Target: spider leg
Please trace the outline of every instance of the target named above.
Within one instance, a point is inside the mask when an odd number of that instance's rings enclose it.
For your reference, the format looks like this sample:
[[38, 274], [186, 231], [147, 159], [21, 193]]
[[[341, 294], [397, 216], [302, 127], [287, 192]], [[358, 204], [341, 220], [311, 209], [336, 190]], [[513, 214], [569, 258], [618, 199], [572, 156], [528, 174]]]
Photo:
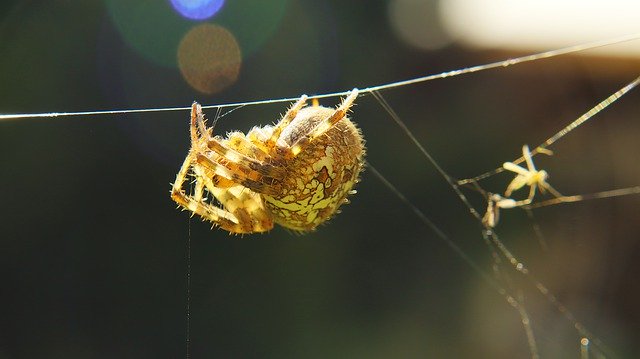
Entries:
[[326, 132], [339, 121], [346, 116], [346, 114], [358, 95], [358, 89], [353, 89], [349, 95], [345, 98], [332, 115], [319, 123], [305, 136], [302, 137], [293, 144], [285, 155], [285, 159], [291, 159], [301, 152], [304, 147]]
[[525, 175], [519, 174], [509, 183], [505, 192], [505, 197], [510, 197], [513, 192], [521, 188], [527, 184], [527, 179]]
[[263, 162], [267, 161], [271, 159], [265, 150], [252, 141], [246, 136], [241, 132], [233, 132], [228, 134], [228, 138], [226, 141], [229, 146], [244, 154], [248, 154], [252, 156], [258, 160]]
[[528, 170], [511, 162], [506, 162], [504, 163], [503, 164], [503, 168], [507, 170], [515, 173], [519, 175], [525, 176], [529, 174]]
[[242, 186], [236, 186], [229, 189], [222, 189], [214, 187], [216, 193], [211, 193], [222, 202], [226, 207], [230, 206], [234, 208], [233, 212], [220, 208], [185, 194], [181, 191], [172, 193], [172, 197], [176, 203], [203, 218], [212, 222], [223, 229], [233, 233], [243, 233], [262, 232], [267, 231], [273, 228], [273, 223], [264, 209], [259, 197], [256, 193], [251, 192], [254, 197], [246, 198], [248, 191], [236, 190]]
[[197, 185], [200, 180], [203, 184], [206, 182], [211, 182], [215, 187], [222, 188], [228, 188], [239, 184], [228, 178], [218, 174], [200, 165], [196, 166], [192, 166], [193, 172], [195, 179]]
[[201, 148], [212, 135], [212, 130], [207, 128], [205, 122], [206, 120], [202, 111], [201, 105], [196, 102], [193, 102], [191, 112], [190, 133], [192, 148], [196, 147]]
[[241, 233], [264, 232], [273, 228], [273, 221], [264, 206], [264, 204], [260, 195], [243, 186], [238, 185], [225, 189], [217, 187], [210, 180], [205, 180], [205, 184], [208, 191], [222, 204], [225, 212], [233, 216], [236, 220], [232, 223], [225, 222], [216, 224], [222, 228], [232, 233]]
[[[230, 136], [229, 140], [223, 140], [219, 137], [215, 137], [208, 141], [207, 146], [212, 152], [197, 155], [196, 160], [199, 164], [209, 169], [214, 173], [251, 189], [259, 193], [272, 194], [276, 194], [280, 191], [278, 185], [286, 175], [285, 170], [280, 167], [270, 164], [271, 158], [238, 133]], [[259, 156], [265, 159], [263, 161], [252, 158], [243, 152], [248, 152], [259, 153]]]
[[237, 219], [227, 212], [219, 208], [204, 202], [198, 201], [193, 197], [186, 194], [182, 191], [172, 191], [172, 198], [177, 204], [186, 209], [199, 216], [217, 224], [218, 225], [224, 228], [232, 227], [236, 225]]
[[[532, 202], [537, 188], [538, 187], [537, 182], [535, 182], [531, 184], [530, 187], [529, 195], [527, 200], [530, 202]], [[541, 188], [541, 192], [544, 192], [542, 185]]]
[[255, 127], [250, 130], [246, 135], [245, 139], [249, 141], [252, 145], [262, 150], [265, 154], [270, 153], [274, 150], [269, 148], [265, 144], [268, 139], [270, 138], [273, 131], [273, 126], [268, 125], [261, 127]]
[[535, 165], [534, 165], [531, 153], [529, 149], [528, 145], [524, 144], [522, 148], [523, 157], [525, 160], [529, 171], [534, 172], [536, 171]]
[[306, 103], [307, 97], [306, 95], [302, 95], [298, 101], [291, 107], [283, 117], [281, 121], [273, 128], [273, 131], [269, 139], [265, 142], [265, 147], [270, 151], [274, 149], [277, 141], [283, 129], [290, 124], [290, 123], [297, 115], [299, 111]]
[[215, 174], [259, 193], [274, 195], [279, 193], [279, 189], [277, 185], [279, 180], [275, 178], [260, 175], [260, 173], [253, 171], [245, 173], [243, 167], [236, 163], [229, 161], [215, 153], [212, 154], [217, 158], [214, 160], [202, 154], [197, 154], [195, 160], [198, 164], [206, 168]]
[[245, 173], [248, 178], [255, 180], [260, 180], [260, 178], [265, 177], [277, 179], [282, 179], [285, 174], [284, 170], [281, 168], [252, 158], [235, 149], [231, 148], [224, 143], [225, 141], [218, 137], [215, 137], [207, 142], [207, 147], [226, 160], [225, 162], [220, 161], [220, 163], [232, 171]]
[[185, 193], [182, 190], [183, 185], [186, 180], [188, 172], [195, 157], [194, 152], [190, 151], [184, 161], [179, 171], [176, 176], [176, 180], [174, 182], [172, 186], [172, 197], [175, 201], [174, 195], [178, 197], [181, 193]]
[[[261, 197], [257, 194], [235, 183], [227, 188], [222, 187], [215, 183], [215, 177], [211, 178], [206, 175], [208, 171], [197, 163], [193, 163], [193, 155], [189, 154], [177, 176], [176, 180], [173, 185], [171, 197], [178, 205], [232, 233], [241, 233], [262, 232], [270, 230], [274, 225], [264, 207]], [[186, 194], [182, 188], [190, 167], [193, 171], [196, 181], [193, 195]], [[204, 199], [204, 188], [223, 204], [224, 209], [209, 203]]]
[[[194, 159], [194, 155], [191, 151], [187, 156], [180, 170], [172, 187], [171, 196], [174, 201], [185, 209], [187, 209], [194, 213], [218, 223], [234, 223], [232, 217], [228, 216], [228, 214], [216, 207], [211, 206], [201, 201], [203, 192], [203, 187], [200, 181], [196, 181], [195, 193], [194, 197], [187, 195], [182, 188], [188, 176], [188, 172], [192, 165]], [[203, 177], [196, 176], [196, 180]]]
[[[201, 106], [194, 102], [192, 106], [191, 119], [192, 152], [197, 153], [193, 158], [196, 163], [209, 170], [211, 176], [217, 187], [229, 187], [235, 184], [240, 184], [260, 193], [277, 194], [277, 188], [271, 188], [285, 176], [284, 170], [277, 167], [251, 157], [244, 153], [255, 154], [257, 158], [262, 158], [266, 161], [269, 157], [263, 150], [253, 144], [238, 133], [232, 134], [228, 140], [224, 140], [219, 137], [213, 137], [211, 129], [206, 127], [204, 115]], [[304, 105], [305, 95], [287, 114], [295, 117], [298, 109]], [[225, 144], [228, 143], [235, 148], [230, 147]], [[293, 109], [295, 113], [291, 114]]]
[[203, 179], [205, 178], [198, 176], [197, 176], [195, 180], [194, 196], [193, 196], [196, 201], [199, 202], [201, 201], [204, 195], [204, 188], [205, 184]]
[[[194, 151], [190, 151], [184, 161], [180, 169], [172, 186], [171, 197], [175, 202], [184, 208], [190, 210], [195, 214], [205, 217], [220, 223], [227, 221], [234, 222], [224, 213], [215, 208], [209, 208], [201, 203], [203, 192], [203, 184], [198, 179], [206, 178], [198, 170], [194, 169], [194, 173], [196, 176], [195, 196], [193, 197], [187, 195], [182, 188], [188, 177], [188, 173], [195, 161], [196, 156]], [[197, 104], [194, 103], [192, 110], [192, 124], [195, 124], [193, 108], [194, 110]], [[228, 179], [219, 178], [218, 181], [228, 185]], [[195, 126], [192, 126], [192, 137], [194, 134]]]
[[[192, 106], [190, 131], [192, 146], [180, 169], [172, 186], [171, 197], [180, 206], [230, 232], [240, 234], [245, 233], [269, 231], [273, 226], [273, 222], [265, 209], [260, 195], [240, 185], [233, 171], [210, 159], [206, 155], [231, 163], [219, 154], [208, 150], [208, 145], [214, 140], [211, 129], [206, 128], [203, 112], [200, 105], [194, 102]], [[247, 159], [255, 161], [239, 152], [224, 146], [220, 148], [230, 150], [228, 157], [238, 156], [238, 162], [247, 162]], [[185, 193], [184, 185], [191, 176], [196, 180], [192, 194]], [[216, 206], [205, 198], [205, 190], [222, 204], [223, 208]], [[233, 167], [241, 176], [243, 167]]]

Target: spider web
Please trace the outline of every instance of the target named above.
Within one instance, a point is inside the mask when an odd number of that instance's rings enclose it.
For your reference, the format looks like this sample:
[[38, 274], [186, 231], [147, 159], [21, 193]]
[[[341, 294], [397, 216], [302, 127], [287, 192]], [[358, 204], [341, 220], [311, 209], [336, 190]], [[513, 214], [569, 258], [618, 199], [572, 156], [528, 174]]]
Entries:
[[[367, 163], [368, 170], [402, 202], [439, 238], [477, 273], [488, 286], [502, 296], [507, 305], [513, 308], [519, 317], [531, 358], [549, 355], [547, 345], [541, 346], [540, 342], [551, 341], [549, 337], [544, 336], [544, 323], [537, 319], [539, 309], [532, 318], [529, 301], [536, 302], [530, 297], [538, 295], [575, 330], [577, 343], [573, 345], [584, 359], [592, 355], [596, 357], [616, 357], [616, 350], [609, 347], [592, 329], [587, 327], [519, 257], [512, 252], [498, 234], [501, 228], [492, 228], [483, 223], [484, 206], [475, 206], [469, 196], [479, 196], [487, 203], [492, 192], [502, 192], [504, 188], [487, 190], [482, 183], [505, 172], [502, 166], [468, 178], [457, 179], [445, 170], [418, 139], [383, 95], [382, 91], [427, 81], [528, 62], [603, 45], [596, 43], [507, 60], [380, 86], [370, 87], [360, 91], [365, 94], [371, 94], [393, 122], [402, 130], [425, 159], [446, 182], [469, 212], [471, 218], [479, 223], [479, 234], [488, 249], [493, 262], [490, 271], [482, 267], [463, 249], [450, 236], [425, 214], [421, 207], [399, 189], [371, 163]], [[611, 199], [615, 197], [640, 194], [640, 185], [573, 195], [562, 195], [558, 193], [552, 198], [547, 197], [519, 207], [527, 216], [541, 248], [548, 251], [549, 247], [541, 226], [534, 215], [540, 208], [595, 199]], [[531, 151], [532, 156], [538, 155], [590, 120], [595, 119], [597, 114], [625, 95], [640, 83], [640, 76], [611, 94], [551, 136]], [[217, 106], [208, 106], [218, 108], [235, 106], [222, 116], [243, 106], [269, 103], [273, 100]], [[343, 93], [315, 96], [317, 98], [330, 97], [347, 94]], [[523, 163], [525, 159], [521, 156], [511, 161], [515, 164]], [[277, 102], [295, 100], [293, 99], [275, 100]]]
[[[529, 268], [526, 264], [513, 254], [498, 235], [498, 231], [483, 222], [482, 210], [477, 209], [468, 199], [464, 189], [469, 188], [481, 194], [488, 202], [492, 194], [480, 185], [481, 181], [488, 179], [505, 171], [505, 167], [498, 167], [494, 169], [466, 179], [457, 179], [444, 170], [437, 160], [429, 153], [379, 91], [375, 90], [371, 93], [388, 115], [407, 136], [428, 162], [448, 184], [468, 210], [470, 215], [479, 223], [481, 235], [493, 258], [493, 278], [469, 258], [459, 246], [427, 217], [424, 212], [372, 165], [368, 165], [372, 173], [409, 208], [413, 211], [415, 215], [482, 277], [484, 281], [502, 296], [508, 304], [516, 310], [520, 318], [527, 341], [531, 357], [536, 358], [540, 357], [540, 353], [537, 335], [543, 329], [537, 328], [528, 311], [522, 283], [514, 284], [513, 274], [520, 276], [562, 316], [576, 331], [580, 337], [579, 345], [581, 357], [586, 358], [591, 354], [600, 357], [616, 356], [615, 351], [610, 348], [578, 319]], [[640, 194], [640, 186], [627, 187], [575, 195], [564, 195], [554, 192], [553, 198], [519, 206], [526, 214], [542, 248], [548, 250], [547, 242], [532, 210], [560, 204]], [[640, 76], [607, 97], [539, 145], [531, 152], [534, 156], [544, 151], [586, 122], [594, 118], [598, 113], [629, 92], [640, 83]], [[516, 164], [523, 163], [526, 159], [522, 156], [511, 162]]]
[[[515, 286], [508, 272], [516, 272], [525, 277], [530, 283], [575, 329], [580, 335], [581, 357], [587, 357], [591, 351], [600, 356], [611, 356], [614, 352], [579, 321], [571, 312], [529, 269], [526, 264], [519, 260], [500, 239], [496, 230], [484, 224], [482, 215], [470, 202], [462, 190], [463, 185], [473, 184], [475, 190], [482, 193], [487, 201], [490, 193], [482, 188], [478, 182], [503, 172], [505, 168], [499, 167], [468, 179], [457, 180], [444, 170], [414, 135], [379, 91], [373, 90], [372, 94], [389, 116], [405, 133], [426, 159], [444, 179], [467, 208], [470, 214], [481, 226], [482, 237], [490, 251], [494, 262], [493, 268], [494, 278], [492, 278], [471, 259], [413, 203], [408, 199], [383, 175], [369, 163], [368, 166], [375, 176], [415, 213], [414, 214], [468, 264], [519, 313], [526, 336], [532, 358], [539, 358], [539, 352], [536, 337], [521, 288]], [[539, 226], [535, 221], [532, 209], [565, 203], [630, 195], [640, 193], [640, 185], [588, 194], [564, 196], [558, 194], [555, 198], [523, 206], [542, 245], [547, 247]], [[640, 77], [638, 77], [602, 101], [542, 143], [531, 154], [538, 154], [592, 118], [599, 112], [627, 93], [640, 83]], [[525, 158], [521, 156], [512, 162], [517, 164], [524, 162]]]
[[[637, 34], [623, 38], [582, 45], [476, 66], [394, 83], [362, 89], [361, 93], [370, 94], [393, 122], [407, 135], [413, 146], [425, 159], [424, 165], [434, 169], [454, 193], [470, 216], [472, 222], [477, 222], [476, 237], [459, 237], [450, 235], [433, 220], [423, 204], [397, 186], [388, 174], [395, 169], [379, 169], [375, 163], [376, 157], [370, 155], [369, 173], [378, 178], [384, 186], [411, 210], [413, 214], [479, 275], [485, 283], [502, 297], [508, 306], [514, 309], [520, 319], [522, 331], [531, 357], [548, 356], [546, 343], [551, 340], [545, 333], [544, 316], [561, 316], [576, 332], [576, 342], [568, 345], [584, 358], [593, 355], [597, 357], [616, 356], [616, 348], [609, 348], [606, 340], [601, 340], [599, 328], [588, 325], [556, 296], [554, 292], [516, 252], [511, 250], [505, 239], [514, 236], [514, 232], [498, 235], [513, 217], [511, 213], [522, 209], [529, 220], [528, 225], [538, 238], [540, 247], [547, 248], [553, 240], [553, 236], [543, 235], [547, 221], [539, 221], [537, 217], [543, 211], [558, 208], [565, 209], [570, 203], [601, 199], [611, 200], [616, 197], [640, 194], [640, 186], [606, 187], [592, 191], [553, 197], [543, 197], [539, 192], [532, 204], [513, 209], [503, 210], [503, 217], [494, 229], [481, 223], [490, 193], [502, 193], [513, 176], [498, 165], [492, 169], [460, 179], [450, 173], [441, 162], [438, 155], [433, 155], [426, 148], [417, 131], [410, 129], [396, 109], [404, 107], [394, 105], [394, 101], [387, 98], [393, 95], [391, 88], [400, 91], [418, 83], [492, 69], [498, 69], [526, 62], [534, 61], [625, 41], [637, 39]], [[617, 90], [585, 110], [584, 114], [577, 114], [565, 121], [566, 125], [556, 132], [550, 132], [548, 138], [532, 150], [534, 161], [543, 160], [547, 164], [560, 157], [559, 162], [572, 160], [562, 157], [562, 150], [556, 150], [553, 156], [543, 159], [536, 155], [543, 149], [551, 147], [588, 122], [597, 121], [599, 112], [616, 102], [640, 83], [640, 77], [620, 86]], [[98, 111], [90, 111], [70, 113], [18, 114], [0, 115], [0, 120], [40, 117], [59, 117], [183, 110], [190, 109], [186, 108]], [[489, 269], [473, 257], [459, 243], [481, 239], [489, 250], [492, 263]], [[206, 106], [202, 108], [228, 109], [223, 113], [219, 113], [215, 119], [219, 119], [242, 107], [292, 101], [297, 98], [278, 99]], [[563, 189], [571, 189], [581, 178], [571, 178], [572, 183], [555, 182], [552, 171], [551, 183]], [[509, 155], [502, 154], [495, 159], [497, 164], [510, 160], [517, 165], [525, 160], [522, 156], [512, 159]], [[541, 298], [553, 311], [540, 310], [536, 297]], [[313, 96], [319, 98], [342, 96], [348, 92]], [[525, 138], [526, 142], [535, 142], [536, 138]], [[538, 169], [545, 169], [544, 165], [538, 165]], [[364, 103], [366, 97], [358, 100]]]

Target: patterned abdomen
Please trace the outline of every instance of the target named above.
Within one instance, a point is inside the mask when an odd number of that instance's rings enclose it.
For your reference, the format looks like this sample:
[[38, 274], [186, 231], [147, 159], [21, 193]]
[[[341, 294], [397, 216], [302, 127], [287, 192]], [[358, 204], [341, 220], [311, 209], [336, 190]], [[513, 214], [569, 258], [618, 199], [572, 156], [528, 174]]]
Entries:
[[[340, 205], [347, 202], [346, 198], [357, 181], [363, 165], [364, 142], [360, 132], [346, 116], [339, 121], [323, 135], [312, 142], [286, 165], [287, 174], [282, 187], [282, 195], [263, 195], [267, 207], [272, 214], [275, 222], [285, 227], [299, 231], [311, 231], [335, 214]], [[332, 114], [334, 109], [317, 106], [302, 109], [287, 129], [282, 134], [278, 144], [291, 145], [318, 123]]]

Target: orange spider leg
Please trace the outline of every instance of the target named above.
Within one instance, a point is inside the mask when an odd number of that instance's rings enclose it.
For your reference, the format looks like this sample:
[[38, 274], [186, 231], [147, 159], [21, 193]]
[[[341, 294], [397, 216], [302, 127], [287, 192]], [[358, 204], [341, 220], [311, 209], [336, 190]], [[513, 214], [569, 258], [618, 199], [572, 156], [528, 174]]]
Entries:
[[[199, 216], [232, 233], [241, 233], [262, 232], [270, 230], [273, 226], [273, 222], [266, 211], [259, 195], [223, 177], [218, 176], [208, 177], [208, 169], [194, 162], [194, 156], [191, 152], [185, 160], [173, 184], [171, 196], [173, 200], [185, 209]], [[188, 176], [189, 169], [193, 169], [193, 175], [197, 178], [193, 196], [185, 194], [182, 188]], [[223, 205], [224, 209], [205, 202], [203, 198], [205, 188]]]
[[220, 188], [207, 179], [204, 180], [207, 189], [222, 205], [225, 211], [227, 211], [237, 219], [233, 225], [226, 223], [219, 226], [230, 232], [237, 233], [265, 232], [273, 228], [273, 221], [264, 206], [264, 204], [260, 195], [242, 186], [236, 186], [226, 189]]
[[[202, 107], [196, 102], [192, 103], [190, 132], [192, 144], [198, 144], [198, 147], [207, 147], [206, 144], [215, 139], [212, 134], [212, 128], [207, 128], [205, 122], [206, 120], [202, 111]], [[268, 157], [265, 151], [254, 144], [246, 140], [241, 132], [234, 132], [228, 135], [227, 142], [242, 154], [251, 154], [260, 160], [263, 160]]]
[[346, 97], [331, 116], [319, 123], [306, 135], [297, 140], [289, 149], [285, 154], [285, 159], [291, 159], [301, 152], [304, 147], [325, 133], [340, 120], [346, 116], [347, 112], [357, 97], [358, 95], [358, 89], [353, 89], [350, 94]]
[[191, 113], [190, 132], [192, 147], [196, 146], [201, 147], [205, 144], [208, 139], [212, 136], [212, 129], [208, 129], [205, 124], [206, 120], [202, 111], [201, 105], [196, 102], [195, 101], [192, 105]]
[[198, 164], [208, 169], [217, 175], [227, 178], [236, 183], [246, 187], [256, 192], [275, 195], [279, 193], [278, 179], [262, 176], [256, 179], [248, 176], [242, 172], [230, 162], [227, 162], [224, 158], [218, 157], [215, 161], [206, 156], [201, 154], [197, 154], [195, 159]]
[[269, 139], [266, 140], [265, 145], [267, 149], [272, 150], [275, 146], [278, 140], [283, 129], [289, 125], [292, 120], [296, 117], [299, 111], [306, 103], [307, 97], [306, 95], [302, 95], [298, 101], [290, 108], [282, 119], [273, 129], [273, 131]]
[[203, 191], [202, 186], [197, 183], [195, 191], [196, 193], [196, 198], [190, 196], [185, 193], [182, 188], [187, 176], [188, 172], [192, 165], [195, 156], [191, 151], [187, 156], [180, 170], [172, 187], [171, 198], [177, 203], [185, 209], [201, 216], [221, 225], [235, 225], [235, 219], [226, 212], [216, 207], [201, 202], [201, 198]]
[[193, 166], [194, 177], [196, 177], [196, 185], [200, 181], [206, 181], [211, 182], [212, 185], [219, 188], [227, 188], [239, 185], [238, 183], [222, 175], [218, 174], [211, 170], [203, 166], [197, 166]]
[[285, 174], [285, 170], [252, 158], [240, 152], [225, 145], [222, 141], [222, 139], [214, 137], [214, 138], [207, 142], [207, 147], [226, 160], [224, 162], [217, 161], [234, 172], [240, 171], [253, 180], [260, 180], [261, 177], [268, 177], [278, 179], [282, 179]]
[[260, 161], [265, 162], [273, 159], [264, 150], [249, 139], [241, 132], [233, 132], [228, 134], [228, 138], [226, 142], [229, 146], [244, 154], [250, 155]]
[[[191, 132], [192, 142], [200, 147], [205, 146], [216, 153], [215, 160], [205, 160], [203, 155], [198, 155], [195, 160], [202, 165], [211, 169], [220, 176], [230, 179], [239, 183], [249, 180], [250, 188], [261, 188], [258, 183], [265, 182], [272, 184], [282, 179], [285, 175], [284, 170], [263, 162], [254, 159], [235, 149], [229, 147], [224, 144], [224, 140], [218, 137], [212, 137], [211, 130], [206, 128], [201, 106], [195, 102], [192, 106], [191, 119]], [[249, 149], [265, 157], [268, 156], [259, 148], [253, 146]], [[220, 166], [214, 166], [212, 162], [217, 163], [227, 168], [230, 172], [215, 169]], [[295, 106], [291, 109], [297, 114], [296, 108], [302, 106], [303, 102], [299, 106]], [[237, 134], [233, 139], [237, 140], [240, 138]], [[199, 131], [201, 137], [197, 136]], [[288, 111], [288, 115], [293, 111]], [[245, 144], [250, 144], [250, 142], [245, 142]]]

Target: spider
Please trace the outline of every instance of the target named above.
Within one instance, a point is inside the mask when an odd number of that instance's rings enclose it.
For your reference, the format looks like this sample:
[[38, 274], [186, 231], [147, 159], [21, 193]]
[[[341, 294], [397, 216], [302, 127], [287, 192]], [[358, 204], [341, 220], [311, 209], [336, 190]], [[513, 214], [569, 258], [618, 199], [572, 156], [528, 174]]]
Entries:
[[[503, 163], [503, 168], [509, 171], [516, 173], [516, 177], [509, 184], [505, 192], [505, 197], [492, 193], [487, 193], [487, 209], [482, 219], [482, 223], [488, 228], [492, 228], [496, 226], [499, 220], [499, 213], [500, 209], [507, 209], [526, 206], [532, 203], [537, 187], [539, 187], [541, 192], [549, 191], [557, 197], [561, 197], [561, 194], [545, 181], [549, 177], [547, 172], [543, 170], [538, 171], [533, 162], [531, 153], [527, 145], [523, 145], [522, 152], [527, 165], [526, 169], [511, 162], [507, 162]], [[508, 197], [515, 191], [526, 185], [530, 186], [530, 190], [528, 198], [523, 200], [517, 201]], [[538, 148], [538, 152], [550, 155], [554, 152], [544, 148]]]
[[[305, 108], [307, 96], [303, 95], [286, 113], [275, 126], [254, 127], [246, 134], [237, 131], [228, 133], [226, 138], [213, 134], [213, 128], [207, 128], [201, 106], [194, 102], [192, 106], [190, 127], [191, 147], [172, 187], [171, 197], [179, 206], [233, 234], [264, 232], [272, 229], [275, 223], [298, 232], [309, 232], [332, 217], [341, 205], [348, 202], [347, 196], [355, 193], [354, 186], [363, 167], [364, 143], [360, 130], [348, 119], [347, 113], [358, 95], [358, 90], [354, 88], [336, 109], [319, 106], [315, 101], [313, 106]], [[193, 193], [187, 194], [183, 188], [188, 176], [194, 179]]]
[[[523, 157], [526, 161], [527, 167], [526, 169], [511, 162], [507, 162], [503, 163], [503, 168], [509, 171], [516, 173], [516, 177], [509, 184], [505, 192], [505, 197], [510, 197], [512, 192], [524, 187], [525, 185], [530, 186], [529, 196], [526, 200], [516, 201], [512, 206], [510, 202], [508, 207], [503, 208], [510, 208], [530, 204], [534, 198], [537, 187], [539, 187], [541, 192], [544, 193], [548, 190], [554, 194], [558, 194], [546, 181], [549, 176], [547, 172], [543, 170], [538, 171], [535, 167], [528, 145], [524, 144], [522, 148]], [[539, 148], [538, 151], [551, 156], [552, 152], [546, 149]]]

